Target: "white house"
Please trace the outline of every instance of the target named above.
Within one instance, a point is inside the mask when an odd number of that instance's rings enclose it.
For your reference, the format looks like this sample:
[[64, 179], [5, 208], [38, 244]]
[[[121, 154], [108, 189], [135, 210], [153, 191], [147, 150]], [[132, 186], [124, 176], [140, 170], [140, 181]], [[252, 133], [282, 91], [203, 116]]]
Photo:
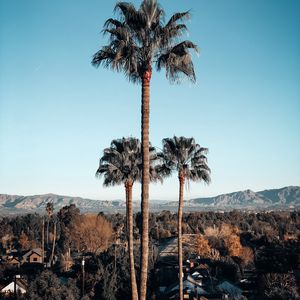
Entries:
[[[14, 281], [11, 281], [10, 283], [1, 288], [0, 289], [0, 293], [5, 294], [10, 294], [14, 293], [15, 288], [15, 284]], [[23, 294], [26, 293], [26, 286], [24, 282], [20, 279], [16, 279], [16, 292], [19, 293]]]

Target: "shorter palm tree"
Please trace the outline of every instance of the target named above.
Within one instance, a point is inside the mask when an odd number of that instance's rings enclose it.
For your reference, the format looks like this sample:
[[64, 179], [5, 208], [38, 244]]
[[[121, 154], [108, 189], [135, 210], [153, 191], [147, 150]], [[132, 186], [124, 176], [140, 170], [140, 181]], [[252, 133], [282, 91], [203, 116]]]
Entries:
[[[95, 176], [104, 176], [104, 186], [111, 186], [124, 184], [126, 196], [126, 212], [128, 239], [128, 244], [130, 267], [130, 275], [131, 283], [132, 299], [138, 299], [138, 294], [134, 264], [133, 239], [133, 217], [132, 196], [133, 184], [137, 181], [141, 181], [142, 175], [142, 146], [139, 140], [135, 138], [124, 138], [120, 139], [116, 139], [112, 141], [110, 147], [105, 149]], [[153, 181], [162, 180], [157, 171], [159, 167], [156, 165], [157, 157], [155, 149], [156, 148], [149, 146], [150, 160], [150, 179]]]
[[178, 218], [178, 253], [179, 275], [179, 287], [180, 299], [183, 299], [183, 287], [182, 276], [183, 272], [182, 263], [182, 225], [183, 203], [183, 188], [186, 180], [189, 181], [203, 181], [209, 184], [210, 180], [210, 170], [207, 164], [207, 160], [206, 155], [209, 150], [198, 145], [193, 138], [178, 137], [174, 136], [173, 138], [167, 138], [163, 139], [163, 152], [157, 155], [163, 160], [160, 172], [165, 175], [170, 175], [173, 171], [177, 171], [179, 182], [179, 195]]

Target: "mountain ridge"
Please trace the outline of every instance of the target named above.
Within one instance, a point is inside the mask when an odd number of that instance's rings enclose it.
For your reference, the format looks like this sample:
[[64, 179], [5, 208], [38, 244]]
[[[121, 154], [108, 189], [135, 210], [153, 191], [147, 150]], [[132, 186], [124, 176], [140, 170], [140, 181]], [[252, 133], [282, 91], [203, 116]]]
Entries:
[[300, 205], [300, 186], [288, 186], [281, 188], [275, 189], [271, 189], [255, 192], [249, 189], [242, 191], [235, 192], [224, 194], [219, 195], [214, 197], [200, 198], [193, 199], [187, 202], [190, 204], [194, 204], [206, 206], [216, 206], [220, 207], [229, 206], [245, 207], [254, 206], [269, 206], [284, 205], [282, 206], [296, 205], [296, 206]]
[[[184, 201], [186, 210], [194, 210], [203, 208], [205, 209], [252, 208], [285, 207], [285, 208], [294, 207], [300, 207], [300, 186], [288, 186], [283, 188], [273, 189], [268, 189], [256, 192], [249, 189], [246, 190], [223, 194], [212, 197], [208, 197], [196, 198]], [[93, 200], [85, 198], [59, 195], [49, 193], [41, 195], [25, 196], [0, 194], [0, 210], [6, 213], [13, 212], [36, 212], [44, 211], [48, 202], [52, 202], [56, 211], [64, 206], [74, 204], [82, 211], [87, 212], [106, 211], [110, 212], [115, 211], [124, 211], [126, 205], [124, 200]], [[159, 210], [174, 209], [178, 203], [177, 201], [169, 201], [157, 200], [155, 201], [150, 201], [150, 209], [155, 210]], [[134, 201], [133, 205], [136, 211], [139, 209], [139, 201]]]

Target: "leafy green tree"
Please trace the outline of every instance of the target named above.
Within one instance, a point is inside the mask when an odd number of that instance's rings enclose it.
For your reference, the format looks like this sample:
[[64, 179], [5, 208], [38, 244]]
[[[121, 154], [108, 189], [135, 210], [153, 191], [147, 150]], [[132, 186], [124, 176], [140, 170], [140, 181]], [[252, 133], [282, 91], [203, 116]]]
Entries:
[[62, 207], [58, 213], [57, 216], [57, 229], [59, 238], [58, 241], [58, 247], [61, 251], [61, 252], [65, 253], [68, 251], [72, 244], [73, 238], [71, 234], [72, 229], [80, 217], [80, 210], [77, 208], [75, 204], [70, 204], [70, 205]]
[[[120, 245], [113, 245], [104, 252], [98, 255], [93, 255], [88, 259], [86, 260], [85, 269], [85, 281], [86, 295], [91, 299], [105, 299], [109, 300], [124, 299], [131, 299], [131, 295], [130, 286], [128, 285], [129, 275], [128, 271], [129, 265], [128, 256], [126, 255], [126, 251], [124, 247]], [[81, 270], [79, 265], [75, 266], [75, 271], [78, 275], [80, 279]]]
[[[138, 299], [138, 295], [134, 263], [133, 230], [133, 218], [132, 195], [133, 183], [141, 180], [142, 168], [142, 157], [141, 144], [139, 140], [135, 138], [123, 138], [119, 139], [113, 140], [110, 147], [105, 149], [98, 168], [96, 175], [100, 176], [104, 175], [104, 186], [110, 186], [124, 184], [126, 196], [126, 211], [128, 235], [128, 244], [130, 263], [130, 274], [132, 295], [132, 299]], [[150, 154], [150, 176], [152, 180], [156, 180], [160, 178], [156, 171], [157, 168], [153, 165], [155, 162], [157, 157], [155, 149], [151, 146], [149, 150]]]
[[28, 299], [35, 300], [54, 300], [52, 299], [61, 300], [75, 300], [79, 299], [79, 291], [76, 286], [69, 281], [67, 284], [63, 284], [57, 276], [50, 270], [47, 270], [36, 276], [35, 280], [32, 281], [29, 287], [28, 294]]
[[140, 294], [141, 300], [146, 299], [148, 269], [149, 233], [149, 202], [149, 185], [150, 181], [149, 172], [149, 165], [150, 161], [149, 152], [149, 124], [150, 102], [150, 83], [152, 72], [152, 66], [156, 62], [157, 69], [166, 68], [166, 72], [167, 78], [171, 81], [176, 82], [180, 82], [180, 75], [186, 76], [193, 81], [195, 81], [195, 75], [192, 60], [189, 49], [198, 50], [197, 46], [188, 40], [178, 43], [178, 41], [187, 30], [186, 24], [180, 23], [190, 17], [190, 12], [176, 13], [171, 17], [167, 23], [163, 22], [165, 13], [156, 0], [143, 0], [139, 8], [136, 9], [133, 4], [125, 2], [118, 2], [114, 10], [120, 12], [120, 19], [115, 19], [109, 18], [104, 25], [104, 33], [110, 36], [110, 40], [109, 44], [101, 48], [93, 57], [92, 64], [98, 67], [101, 64], [106, 67], [119, 72], [123, 72], [130, 81], [140, 83], [142, 87], [141, 128], [142, 154], [142, 187], [141, 200], [142, 222], [141, 251]]
[[183, 191], [185, 180], [192, 181], [203, 181], [209, 184], [210, 180], [210, 170], [207, 164], [207, 159], [205, 155], [209, 150], [198, 145], [193, 138], [178, 137], [174, 136], [173, 138], [167, 138], [163, 139], [163, 151], [160, 155], [164, 161], [161, 172], [168, 176], [174, 171], [178, 172], [179, 186], [179, 195], [178, 218], [178, 253], [179, 275], [179, 284], [180, 300], [183, 296], [182, 267], [182, 227], [183, 201], [184, 200]]

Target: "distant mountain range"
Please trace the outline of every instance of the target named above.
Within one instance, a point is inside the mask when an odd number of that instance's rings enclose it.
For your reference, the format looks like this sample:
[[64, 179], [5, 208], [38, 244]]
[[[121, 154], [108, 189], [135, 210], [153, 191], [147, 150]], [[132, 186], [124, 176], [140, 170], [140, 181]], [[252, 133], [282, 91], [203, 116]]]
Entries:
[[[203, 198], [198, 198], [184, 201], [185, 211], [209, 210], [252, 209], [269, 209], [292, 208], [300, 209], [300, 186], [290, 186], [285, 188], [267, 190], [256, 192], [248, 190], [219, 195], [215, 197]], [[114, 213], [115, 212], [121, 212], [125, 210], [125, 201], [121, 200], [110, 201], [85, 199], [79, 197], [61, 196], [53, 194], [38, 195], [32, 196], [21, 196], [0, 194], [0, 214], [13, 213], [44, 212], [47, 202], [52, 202], [56, 211], [67, 205], [74, 204], [83, 212], [97, 212], [101, 211]], [[150, 209], [154, 211], [167, 210], [176, 211], [178, 201], [150, 201]], [[134, 205], [135, 211], [139, 209], [139, 202], [134, 201]]]
[[62, 196], [54, 194], [50, 194], [27, 196], [20, 196], [14, 195], [0, 194], [0, 210], [7, 212], [16, 212], [41, 211], [45, 211], [46, 206], [48, 202], [52, 202], [56, 211], [63, 207], [71, 204], [75, 204], [82, 211], [107, 211], [115, 209], [125, 209], [125, 201], [117, 200], [113, 201], [97, 200], [86, 199], [78, 197], [66, 196]]
[[300, 206], [300, 186], [290, 186], [282, 188], [266, 190], [255, 192], [248, 190], [219, 195], [219, 196], [207, 198], [200, 198], [194, 199], [187, 201], [187, 205], [195, 206], [224, 207], [272, 207], [276, 206], [283, 207]]

